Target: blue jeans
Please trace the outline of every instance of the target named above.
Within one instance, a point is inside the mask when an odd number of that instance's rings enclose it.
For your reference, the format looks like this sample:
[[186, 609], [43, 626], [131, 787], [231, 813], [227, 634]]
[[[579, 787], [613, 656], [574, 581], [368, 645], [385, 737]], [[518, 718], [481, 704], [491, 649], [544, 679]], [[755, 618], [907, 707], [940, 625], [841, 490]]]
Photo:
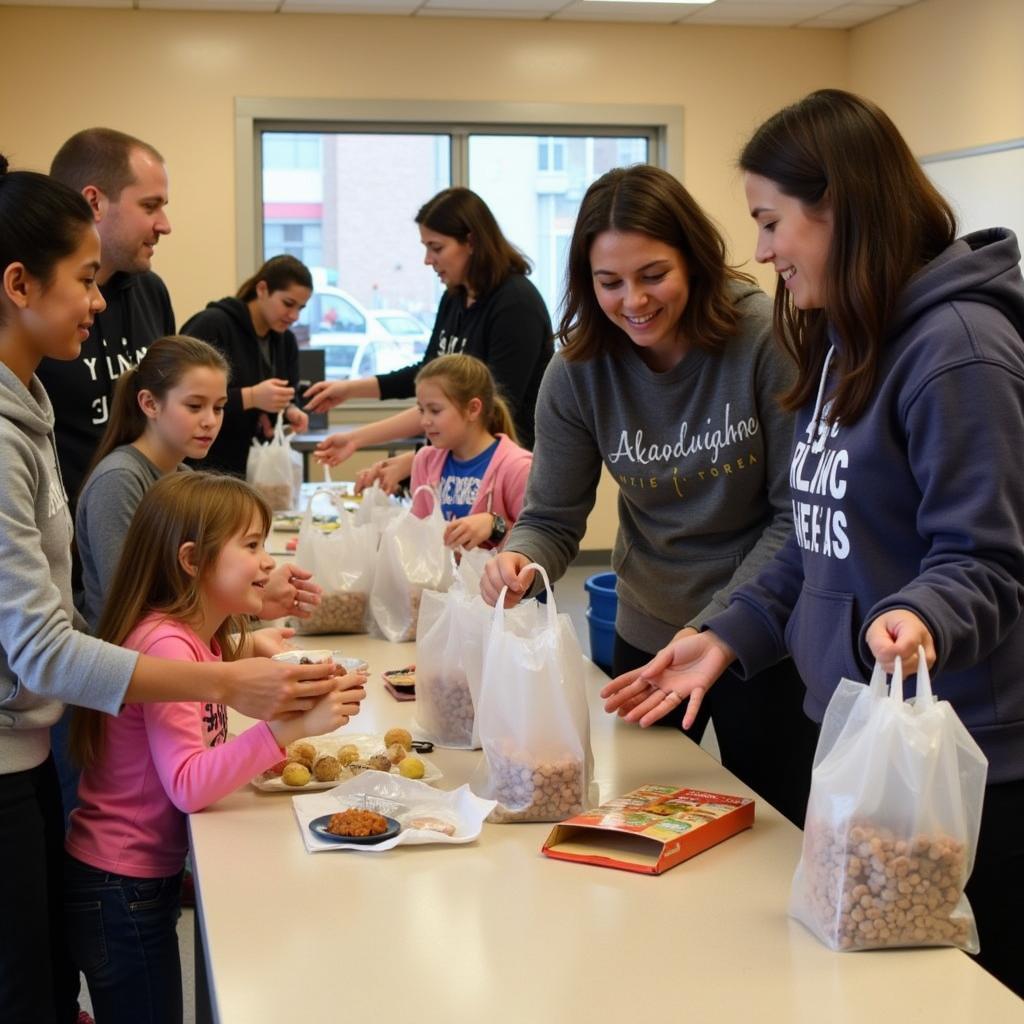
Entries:
[[65, 856], [65, 916], [68, 941], [74, 959], [87, 980], [97, 1024], [181, 1024], [183, 1012], [180, 957], [175, 926], [180, 915], [181, 871], [169, 878], [135, 878], [109, 873]]

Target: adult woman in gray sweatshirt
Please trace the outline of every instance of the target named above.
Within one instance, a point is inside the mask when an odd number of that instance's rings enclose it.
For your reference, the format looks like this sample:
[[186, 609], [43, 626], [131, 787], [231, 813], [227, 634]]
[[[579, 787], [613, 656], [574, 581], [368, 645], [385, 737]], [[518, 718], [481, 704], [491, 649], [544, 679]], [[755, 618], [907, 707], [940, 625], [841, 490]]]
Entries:
[[4, 468], [4, 484], [0, 491], [0, 865], [0, 897], [4, 926], [0, 931], [0, 1006], [5, 1024], [43, 1024], [74, 1019], [79, 978], [67, 955], [63, 937], [62, 874], [64, 829], [57, 778], [49, 750], [49, 730], [68, 701], [116, 714], [125, 701], [204, 700], [228, 703], [253, 716], [266, 717], [304, 707], [336, 685], [332, 678], [317, 679], [318, 672], [261, 658], [200, 666], [148, 657], [96, 640], [77, 630], [71, 592], [71, 518], [56, 456], [53, 406], [34, 372], [42, 358], [75, 359], [95, 317], [105, 306], [94, 279], [100, 264], [100, 244], [91, 209], [80, 194], [44, 175], [7, 171], [7, 160], [0, 155], [0, 463]]
[[[732, 590], [757, 573], [782, 545], [792, 528], [786, 485], [792, 425], [775, 400], [791, 383], [791, 370], [771, 340], [771, 303], [750, 279], [726, 266], [724, 240], [682, 185], [666, 172], [648, 165], [609, 171], [589, 188], [581, 206], [569, 252], [568, 289], [559, 335], [564, 345], [548, 367], [538, 399], [535, 450], [524, 510], [502, 553], [488, 568], [482, 593], [493, 604], [502, 586], [510, 585], [510, 604], [528, 592], [534, 581], [526, 563], [539, 561], [556, 580], [576, 555], [604, 464], [619, 485], [617, 537], [613, 557], [618, 597], [613, 669], [615, 675], [643, 664], [684, 626], [696, 630], [706, 618], [725, 608]], [[719, 689], [710, 709], [725, 766], [794, 821], [802, 824], [817, 731], [802, 712], [803, 686], [788, 660], [756, 679]], [[707, 711], [689, 731], [698, 742], [707, 723]]]

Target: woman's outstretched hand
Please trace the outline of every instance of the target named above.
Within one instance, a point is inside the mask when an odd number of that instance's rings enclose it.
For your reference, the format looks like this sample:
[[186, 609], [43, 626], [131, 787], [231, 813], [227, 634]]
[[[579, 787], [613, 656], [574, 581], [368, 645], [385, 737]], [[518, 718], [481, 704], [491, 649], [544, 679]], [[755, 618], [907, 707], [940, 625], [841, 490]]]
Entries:
[[652, 725], [689, 698], [689, 704], [682, 724], [684, 729], [689, 729], [696, 717], [705, 694], [736, 656], [727, 644], [710, 631], [699, 633], [685, 628], [646, 665], [616, 677], [602, 689], [601, 696], [605, 701], [605, 710], [645, 727]]

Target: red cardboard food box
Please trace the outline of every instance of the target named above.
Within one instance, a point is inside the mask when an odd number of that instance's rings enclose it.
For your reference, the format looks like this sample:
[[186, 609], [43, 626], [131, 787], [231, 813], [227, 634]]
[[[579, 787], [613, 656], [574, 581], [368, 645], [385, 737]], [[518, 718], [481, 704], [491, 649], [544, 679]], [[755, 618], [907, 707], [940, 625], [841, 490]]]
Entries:
[[541, 849], [549, 857], [657, 875], [751, 826], [754, 821], [754, 801], [750, 799], [665, 785], [648, 784], [598, 807], [575, 816], [555, 826]]

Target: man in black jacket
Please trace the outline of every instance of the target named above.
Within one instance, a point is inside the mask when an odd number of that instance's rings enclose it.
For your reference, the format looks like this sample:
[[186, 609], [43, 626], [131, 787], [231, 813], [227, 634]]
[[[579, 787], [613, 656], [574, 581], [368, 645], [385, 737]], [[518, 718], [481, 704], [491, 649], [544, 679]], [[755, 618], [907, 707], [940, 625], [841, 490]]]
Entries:
[[136, 138], [111, 129], [93, 128], [76, 133], [60, 148], [51, 165], [50, 175], [82, 193], [92, 207], [101, 241], [101, 266], [96, 278], [108, 307], [97, 317], [77, 359], [65, 362], [45, 358], [37, 371], [54, 405], [56, 439], [61, 470], [72, 507], [107, 423], [115, 381], [127, 369], [137, 364], [153, 340], [175, 332], [175, 320], [165, 284], [150, 268], [155, 246], [171, 229], [165, 210], [168, 200], [168, 180], [164, 160], [155, 148]]

